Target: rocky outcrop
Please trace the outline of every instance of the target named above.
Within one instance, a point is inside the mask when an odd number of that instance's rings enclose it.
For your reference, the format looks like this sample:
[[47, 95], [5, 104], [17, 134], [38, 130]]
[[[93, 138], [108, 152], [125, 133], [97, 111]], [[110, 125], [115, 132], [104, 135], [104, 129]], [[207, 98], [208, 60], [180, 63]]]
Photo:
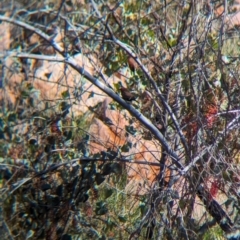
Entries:
[[[159, 168], [148, 165], [147, 162], [154, 162], [158, 163], [161, 157], [161, 147], [158, 142], [145, 140], [140, 130], [140, 126], [126, 110], [117, 109], [113, 110], [109, 109], [109, 105], [113, 100], [91, 83], [85, 79], [76, 71], [63, 63], [59, 62], [40, 60], [33, 60], [28, 62], [23, 59], [5, 57], [4, 84], [0, 94], [0, 100], [9, 110], [14, 109], [21, 103], [23, 98], [30, 95], [33, 102], [33, 107], [28, 107], [27, 103], [23, 107], [27, 115], [36, 110], [40, 111], [46, 109], [46, 103], [54, 109], [56, 114], [59, 110], [58, 105], [63, 101], [67, 102], [71, 106], [70, 111], [71, 117], [77, 117], [91, 111], [98, 103], [101, 107], [94, 111], [88, 119], [90, 123], [89, 134], [91, 137], [89, 147], [92, 154], [107, 150], [108, 149], [116, 150], [130, 143], [129, 151], [125, 151], [119, 154], [124, 158], [131, 159], [133, 163], [126, 166], [130, 185], [141, 186], [145, 188], [150, 187], [155, 178]], [[86, 71], [93, 75], [102, 67], [98, 60], [90, 56], [86, 57], [80, 53], [74, 56], [74, 58], [80, 66], [84, 67]], [[129, 70], [123, 69], [124, 74], [116, 74], [110, 77], [104, 76], [108, 84], [113, 87], [116, 83], [120, 81], [125, 85], [126, 74], [130, 74]], [[10, 49], [10, 26], [4, 23], [0, 25], [0, 31], [4, 32], [3, 36], [4, 42], [1, 51]], [[132, 135], [126, 130], [129, 125], [136, 130], [136, 134]], [[141, 161], [147, 163], [140, 165], [134, 163], [134, 161]], [[59, 36], [55, 38], [60, 42], [61, 38]], [[17, 126], [22, 129], [26, 129], [26, 127]], [[52, 54], [57, 58], [57, 53]]]

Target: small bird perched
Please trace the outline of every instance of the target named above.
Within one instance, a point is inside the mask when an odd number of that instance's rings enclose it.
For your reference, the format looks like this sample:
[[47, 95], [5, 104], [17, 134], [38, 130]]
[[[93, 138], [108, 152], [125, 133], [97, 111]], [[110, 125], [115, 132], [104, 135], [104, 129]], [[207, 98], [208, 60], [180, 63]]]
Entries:
[[122, 87], [120, 88], [121, 94], [123, 99], [127, 101], [133, 101], [137, 99], [137, 96], [133, 93], [132, 93], [126, 88]]
[[138, 65], [134, 58], [130, 57], [128, 57], [128, 63], [129, 67], [132, 72], [136, 72], [134, 71], [137, 70], [139, 66]]

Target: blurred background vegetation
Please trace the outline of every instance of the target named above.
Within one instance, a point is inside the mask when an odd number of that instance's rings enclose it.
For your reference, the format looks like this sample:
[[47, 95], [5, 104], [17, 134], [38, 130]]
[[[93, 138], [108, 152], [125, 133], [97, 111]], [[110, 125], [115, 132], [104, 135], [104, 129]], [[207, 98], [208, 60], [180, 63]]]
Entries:
[[[239, 175], [240, 145], [239, 122], [240, 111], [239, 62], [239, 24], [233, 20], [239, 10], [237, 1], [225, 1], [225, 5], [220, 1], [148, 1], [100, 1], [88, 0], [28, 1], [15, 0], [8, 2], [1, 1], [1, 15], [17, 21], [11, 25], [9, 36], [9, 48], [2, 49], [1, 73], [0, 144], [0, 182], [1, 190], [0, 233], [1, 239], [162, 239], [240, 239], [236, 233], [236, 238], [231, 238], [239, 229]], [[40, 91], [34, 86], [33, 81], [48, 81], [36, 77], [36, 72], [41, 68], [42, 61], [30, 62], [30, 58], [14, 58], [10, 66], [5, 62], [9, 54], [4, 50], [22, 53], [37, 54], [43, 56], [56, 56], [57, 51], [54, 47], [55, 36], [61, 31], [60, 43], [64, 50], [61, 54], [66, 58], [80, 54], [86, 56], [91, 63], [93, 58], [98, 60], [100, 67], [96, 64], [92, 75], [109, 85], [104, 76], [124, 76], [125, 86], [138, 95], [140, 100], [131, 104], [140, 111], [155, 125], [176, 153], [184, 167], [190, 166], [188, 171], [184, 174], [174, 166], [174, 162], [163, 147], [161, 159], [157, 159], [162, 168], [150, 190], [140, 194], [134, 194], [127, 185], [129, 180], [125, 161], [119, 161], [132, 145], [119, 146], [92, 154], [89, 150], [92, 138], [88, 131], [93, 122], [97, 107], [89, 108], [85, 113], [78, 115], [71, 109], [80, 101], [86, 79], [82, 78], [79, 87], [69, 86], [59, 78], [59, 86], [64, 84], [67, 89], [60, 92], [61, 97], [54, 100], [42, 101]], [[137, 130], [130, 123], [127, 129], [129, 135], [143, 134], [144, 138], [151, 141], [155, 139], [152, 133], [140, 124]], [[35, 40], [38, 29], [52, 37], [49, 42], [39, 37]], [[23, 76], [23, 81], [9, 84], [9, 79], [19, 75]], [[112, 109], [122, 110], [123, 106], [113, 101], [108, 107]], [[17, 20], [35, 28], [35, 34], [26, 26], [18, 24]], [[120, 94], [119, 84], [114, 84], [110, 87]], [[92, 92], [88, 98], [96, 98], [96, 93]], [[9, 101], [12, 95], [8, 95], [9, 88], [15, 100]], [[130, 49], [133, 54], [127, 53], [126, 48]], [[200, 191], [203, 186], [208, 193]], [[67, 65], [61, 72], [67, 72]], [[117, 44], [116, 40], [121, 41], [123, 45]], [[2, 17], [1, 26], [5, 21]]]

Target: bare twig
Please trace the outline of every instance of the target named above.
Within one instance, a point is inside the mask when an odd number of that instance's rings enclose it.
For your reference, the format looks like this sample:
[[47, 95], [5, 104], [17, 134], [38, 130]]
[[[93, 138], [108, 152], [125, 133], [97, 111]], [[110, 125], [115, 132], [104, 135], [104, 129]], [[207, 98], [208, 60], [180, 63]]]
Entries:
[[[127, 110], [150, 131], [152, 132], [155, 137], [156, 137], [166, 150], [166, 151], [171, 157], [174, 163], [179, 169], [183, 169], [183, 165], [180, 162], [180, 160], [175, 152], [171, 148], [167, 141], [158, 129], [152, 124], [150, 120], [145, 117], [145, 116], [130, 105], [112, 90], [105, 85], [96, 78], [89, 73], [81, 66], [77, 63], [75, 59], [67, 55], [64, 61], [66, 63], [81, 74], [92, 83], [113, 99], [117, 102]], [[30, 30], [34, 32], [47, 41], [53, 46], [56, 51], [63, 55], [65, 51], [54, 40], [43, 32], [38, 29], [36, 29], [29, 25], [20, 21], [9, 18], [4, 16], [0, 16], [0, 20], [9, 22]], [[118, 42], [123, 45], [120, 41], [116, 40]], [[29, 55], [26, 54], [26, 57], [29, 57]], [[146, 71], [145, 67], [142, 65]]]

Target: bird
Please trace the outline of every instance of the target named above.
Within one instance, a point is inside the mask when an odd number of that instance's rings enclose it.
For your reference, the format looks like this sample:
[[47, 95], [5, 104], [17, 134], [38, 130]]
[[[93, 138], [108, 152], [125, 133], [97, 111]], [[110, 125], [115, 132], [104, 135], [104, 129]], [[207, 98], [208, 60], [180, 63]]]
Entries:
[[121, 94], [123, 99], [127, 101], [133, 101], [137, 99], [137, 96], [133, 93], [130, 92], [127, 88], [123, 87], [120, 88]]
[[138, 68], [139, 67], [137, 63], [133, 57], [128, 57], [128, 63], [129, 67], [132, 72], [135, 72], [136, 68], [137, 70]]

